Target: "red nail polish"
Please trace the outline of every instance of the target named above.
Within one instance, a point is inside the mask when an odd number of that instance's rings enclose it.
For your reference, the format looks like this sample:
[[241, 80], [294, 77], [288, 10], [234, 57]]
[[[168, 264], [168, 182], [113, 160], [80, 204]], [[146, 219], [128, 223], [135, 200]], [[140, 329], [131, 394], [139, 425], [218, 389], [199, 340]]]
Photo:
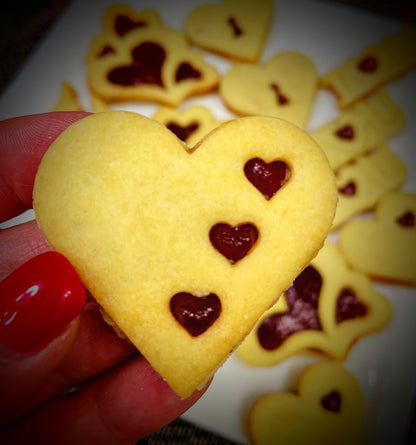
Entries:
[[39, 351], [66, 329], [65, 328], [83, 309], [86, 299], [85, 290], [80, 280], [72, 266], [66, 258], [57, 252], [46, 252], [29, 260], [0, 282], [0, 343], [10, 351], [32, 353]]

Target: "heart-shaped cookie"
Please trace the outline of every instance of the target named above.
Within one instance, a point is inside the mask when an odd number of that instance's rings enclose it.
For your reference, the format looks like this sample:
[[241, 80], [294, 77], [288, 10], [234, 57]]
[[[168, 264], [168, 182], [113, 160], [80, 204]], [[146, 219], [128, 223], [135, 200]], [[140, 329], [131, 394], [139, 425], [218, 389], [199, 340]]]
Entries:
[[362, 337], [370, 333], [384, 329], [391, 317], [391, 306], [388, 300], [373, 289], [370, 280], [363, 274], [350, 270], [336, 247], [328, 240], [308, 267], [295, 279], [293, 284], [270, 310], [266, 311], [260, 319], [255, 329], [250, 333], [237, 350], [238, 356], [246, 362], [255, 366], [272, 366], [293, 355], [314, 352], [340, 360], [345, 358], [353, 344]]
[[232, 67], [222, 78], [220, 85], [220, 93], [226, 105], [235, 113], [242, 116], [253, 115], [268, 115], [284, 119], [304, 128], [308, 121], [317, 89], [318, 77], [315, 65], [308, 57], [300, 53], [292, 51], [285, 51], [272, 56], [264, 65], [239, 64]]
[[376, 145], [388, 139], [404, 128], [404, 113], [385, 91], [380, 90], [365, 101], [361, 101], [351, 108], [340, 113], [335, 120], [326, 124], [310, 133], [324, 151], [332, 168], [337, 169], [351, 161], [358, 156], [371, 149]]
[[340, 232], [339, 246], [346, 259], [351, 266], [369, 275], [373, 278], [416, 285], [416, 194], [402, 191], [392, 191], [383, 196], [378, 202], [375, 211], [375, 218], [352, 221], [345, 225]]
[[[86, 286], [108, 315], [180, 396], [186, 397], [205, 382], [250, 331], [259, 317], [290, 284], [321, 247], [332, 223], [336, 202], [336, 191], [334, 175], [322, 151], [308, 135], [289, 123], [273, 118], [250, 117], [227, 122], [206, 136], [193, 152], [163, 125], [136, 113], [110, 111], [91, 115], [71, 126], [53, 143], [41, 162], [34, 187], [34, 206], [38, 223], [52, 247], [66, 256], [73, 264]], [[290, 179], [268, 200], [246, 175], [243, 167], [253, 158], [260, 158], [268, 163], [279, 160], [285, 163], [290, 173]], [[255, 231], [232, 232], [213, 243], [209, 234], [218, 223], [232, 227], [254, 227]], [[244, 246], [239, 258], [233, 256], [240, 243]], [[233, 254], [223, 248], [228, 244]]]
[[282, 444], [299, 445], [314, 444], [325, 445], [340, 445], [363, 444], [363, 395], [358, 382], [354, 376], [339, 364], [333, 362], [325, 361], [306, 368], [302, 373], [297, 383], [296, 392], [275, 392], [262, 395], [255, 401], [250, 410], [247, 421], [247, 429], [250, 439], [250, 443], [257, 445], [277, 445]]
[[132, 100], [147, 100], [169, 105], [176, 105], [189, 96], [210, 91], [218, 85], [219, 75], [216, 69], [207, 63], [200, 54], [192, 50], [182, 34], [175, 29], [161, 24], [152, 24], [151, 26], [141, 27], [130, 30], [127, 34], [121, 37], [113, 33], [104, 32], [94, 38], [87, 55], [87, 62], [88, 70], [87, 74], [88, 84], [92, 93], [109, 102]]
[[170, 130], [175, 133], [178, 138], [187, 143], [188, 146], [192, 147], [198, 142], [207, 134], [222, 122], [222, 121], [216, 119], [210, 109], [201, 105], [192, 105], [184, 110], [180, 110], [170, 107], [160, 107], [154, 114], [152, 118], [162, 123]]
[[137, 11], [129, 5], [124, 3], [117, 3], [107, 8], [104, 14], [103, 21], [103, 26], [105, 33], [114, 34], [120, 37], [124, 37], [131, 31], [135, 29], [161, 24], [162, 22], [159, 14], [156, 10], [148, 9]]
[[355, 161], [340, 168], [336, 173], [339, 197], [333, 229], [338, 227], [352, 217], [357, 214], [373, 208], [377, 202], [384, 194], [401, 186], [407, 178], [407, 168], [401, 159], [384, 143], [380, 143], [370, 151], [356, 158]]
[[269, 0], [258, 0], [254, 2], [250, 0], [223, 0], [219, 3], [208, 3], [199, 5], [192, 9], [185, 21], [185, 34], [191, 42], [204, 48], [221, 54], [230, 58], [253, 62], [259, 59], [267, 37], [273, 14], [273, 2]]

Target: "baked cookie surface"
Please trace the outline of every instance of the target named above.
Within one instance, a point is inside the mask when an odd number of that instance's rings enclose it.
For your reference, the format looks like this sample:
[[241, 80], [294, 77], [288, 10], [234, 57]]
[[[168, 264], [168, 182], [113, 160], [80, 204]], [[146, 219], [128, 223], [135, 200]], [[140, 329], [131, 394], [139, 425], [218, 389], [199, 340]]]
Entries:
[[284, 119], [301, 127], [305, 127], [308, 121], [313, 103], [317, 90], [318, 75], [313, 61], [302, 53], [291, 51], [286, 51], [275, 54], [265, 63], [260, 65], [244, 64], [236, 64], [226, 73], [222, 77], [220, 85], [220, 94], [227, 107], [239, 116], [256, 115], [267, 115]]
[[392, 308], [388, 300], [373, 288], [371, 282], [366, 275], [349, 269], [341, 254], [333, 243], [328, 240], [317, 255], [295, 280], [293, 284], [272, 308], [263, 314], [256, 327], [246, 338], [237, 350], [238, 356], [247, 363], [256, 366], [272, 366], [296, 354], [313, 353], [339, 360], [345, 360], [352, 345], [364, 336], [383, 329], [391, 320]]
[[43, 159], [36, 178], [34, 193], [34, 206], [37, 220], [52, 248], [64, 254], [72, 263], [90, 292], [120, 329], [180, 396], [187, 397], [207, 380], [248, 333], [260, 316], [290, 284], [321, 247], [332, 223], [337, 199], [334, 175], [322, 151], [307, 134], [289, 123], [273, 118], [250, 117], [227, 122], [211, 132], [191, 154], [179, 139], [161, 124], [135, 113], [111, 111], [91, 115], [74, 124], [53, 143]]
[[202, 55], [192, 50], [182, 33], [171, 27], [159, 23], [130, 30], [126, 35], [120, 36], [113, 32], [103, 32], [93, 39], [86, 58], [87, 66], [87, 79], [89, 87], [92, 93], [108, 102], [127, 101], [132, 100], [151, 101], [167, 105], [176, 105], [189, 96], [203, 93], [213, 90], [219, 82], [219, 74], [213, 66], [206, 62]]
[[190, 11], [185, 21], [185, 34], [191, 42], [204, 48], [234, 59], [250, 62], [258, 61], [266, 41], [273, 15], [274, 6], [272, 0], [259, 0], [255, 2], [251, 0], [223, 0], [219, 4], [213, 3], [206, 3], [199, 5]]
[[339, 364], [332, 362], [324, 361], [306, 368], [302, 373], [297, 383], [296, 392], [272, 392], [261, 396], [255, 401], [250, 410], [247, 421], [248, 434], [252, 444], [259, 445], [277, 445], [281, 444], [302, 445], [311, 444], [330, 445], [337, 444], [341, 445], [364, 444], [364, 403], [363, 396], [359, 383], [353, 375]]
[[416, 210], [416, 194], [403, 191], [391, 191], [383, 196], [377, 203], [374, 218], [351, 221], [340, 230], [339, 245], [340, 249], [350, 265], [374, 278], [399, 283], [405, 283], [416, 286], [416, 226], [415, 222]]

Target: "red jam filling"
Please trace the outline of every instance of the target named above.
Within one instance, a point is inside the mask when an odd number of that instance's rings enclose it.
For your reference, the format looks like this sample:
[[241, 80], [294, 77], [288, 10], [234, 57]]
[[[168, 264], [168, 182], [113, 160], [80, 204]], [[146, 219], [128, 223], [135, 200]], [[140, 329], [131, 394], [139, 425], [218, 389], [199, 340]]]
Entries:
[[201, 78], [201, 74], [200, 71], [196, 70], [191, 64], [187, 62], [182, 62], [179, 66], [177, 70], [175, 78], [176, 82], [181, 82], [179, 81], [190, 79], [197, 79]]
[[355, 292], [349, 287], [344, 287], [341, 291], [338, 297], [337, 302], [336, 319], [338, 323], [351, 319], [363, 317], [366, 315], [368, 310], [366, 305], [361, 302], [357, 297]]
[[289, 166], [283, 161], [279, 160], [268, 163], [259, 158], [253, 158], [246, 163], [244, 167], [244, 172], [248, 180], [262, 193], [266, 200], [270, 200], [281, 187], [288, 182], [291, 174]]
[[228, 23], [231, 27], [233, 32], [233, 36], [238, 37], [243, 34], [243, 33], [242, 29], [238, 26], [237, 22], [234, 17], [230, 17], [228, 20]]
[[114, 54], [115, 52], [114, 48], [109, 45], [107, 45], [102, 48], [102, 50], [98, 53], [98, 57], [100, 58], [108, 56], [106, 55]]
[[221, 312], [221, 302], [217, 295], [212, 293], [202, 297], [197, 297], [187, 292], [179, 292], [172, 297], [170, 301], [170, 310], [172, 314], [177, 321], [191, 336], [196, 337], [205, 332], [218, 318]]
[[365, 73], [369, 73], [374, 72], [377, 70], [378, 66], [378, 62], [375, 56], [368, 56], [361, 60], [358, 64], [358, 69], [363, 72]]
[[396, 222], [400, 225], [404, 227], [414, 227], [415, 225], [415, 217], [414, 213], [409, 211], [410, 212], [406, 212], [399, 217], [397, 218]]
[[144, 27], [148, 24], [144, 21], [134, 21], [129, 17], [127, 15], [121, 14], [115, 18], [114, 25], [115, 32], [121, 37], [125, 35], [131, 31], [132, 29]]
[[234, 227], [226, 223], [218, 223], [212, 227], [209, 233], [209, 238], [211, 243], [217, 251], [227, 258], [230, 263], [234, 264], [241, 259], [245, 257], [252, 248], [258, 239], [258, 230], [252, 223], [245, 223]]
[[274, 91], [276, 96], [277, 102], [280, 105], [285, 105], [289, 103], [289, 99], [282, 93], [279, 86], [275, 83], [271, 83], [270, 86], [270, 88]]
[[322, 278], [318, 271], [312, 266], [308, 266], [304, 270], [295, 280], [292, 286], [285, 293], [287, 303], [290, 309], [285, 313], [276, 313], [264, 319], [257, 330], [257, 334], [260, 345], [267, 350], [272, 350], [276, 349], [288, 338], [297, 332], [305, 330], [321, 330], [321, 326], [318, 314], [318, 304], [319, 296], [322, 284]]
[[333, 390], [321, 398], [321, 404], [323, 408], [329, 411], [336, 412], [340, 412], [341, 408], [341, 399], [342, 399], [341, 395], [337, 390]]
[[165, 50], [159, 45], [152, 42], [144, 42], [132, 49], [132, 53], [133, 62], [129, 65], [116, 67], [109, 72], [107, 76], [109, 81], [117, 85], [126, 86], [135, 86], [145, 84], [157, 85], [163, 87], [163, 83], [161, 77], [161, 71], [165, 56]]
[[338, 192], [343, 195], [348, 196], [354, 196], [356, 193], [356, 184], [352, 181], [350, 181], [344, 186], [338, 188]]
[[335, 132], [336, 136], [337, 136], [342, 139], [346, 139], [350, 140], [354, 138], [354, 130], [352, 126], [348, 125], [347, 125], [340, 128]]
[[177, 124], [174, 122], [170, 122], [165, 126], [171, 131], [181, 140], [185, 142], [192, 133], [197, 130], [199, 126], [198, 123], [194, 122], [186, 126], [181, 126]]

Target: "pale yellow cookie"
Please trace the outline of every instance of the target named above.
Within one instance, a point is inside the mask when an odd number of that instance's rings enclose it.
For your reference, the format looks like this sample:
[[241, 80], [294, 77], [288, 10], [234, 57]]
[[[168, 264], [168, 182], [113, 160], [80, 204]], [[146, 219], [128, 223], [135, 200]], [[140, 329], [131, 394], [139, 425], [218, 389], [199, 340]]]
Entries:
[[345, 359], [351, 347], [364, 336], [382, 329], [387, 325], [391, 317], [391, 306], [387, 299], [372, 288], [372, 284], [365, 274], [350, 270], [336, 247], [328, 240], [311, 263], [296, 279], [293, 284], [272, 308], [265, 312], [253, 330], [237, 350], [237, 355], [248, 364], [255, 366], [272, 366], [294, 355], [309, 353], [324, 355], [339, 360]]
[[377, 144], [393, 136], [403, 129], [405, 120], [403, 111], [390, 97], [384, 90], [380, 90], [369, 98], [356, 104], [348, 110], [342, 111], [336, 119], [309, 133], [318, 143], [327, 155], [330, 164], [335, 170], [350, 161], [356, 157], [372, 148]]
[[197, 6], [191, 10], [185, 21], [185, 34], [191, 42], [206, 49], [234, 59], [250, 62], [256, 62], [260, 56], [268, 35], [273, 15], [273, 0], [258, 0], [254, 2], [250, 0], [223, 0], [219, 3], [205, 3]]
[[146, 27], [133, 29], [122, 38], [108, 33], [103, 33], [97, 36], [93, 41], [87, 55], [87, 64], [88, 68], [87, 77], [89, 87], [93, 94], [108, 102], [136, 100], [145, 101], [151, 101], [167, 105], [176, 105], [189, 96], [207, 92], [213, 90], [219, 82], [219, 75], [215, 67], [208, 64], [200, 54], [192, 50], [182, 34], [175, 29], [161, 24]]
[[337, 98], [339, 107], [344, 109], [352, 105], [388, 83], [396, 79], [416, 66], [416, 29], [410, 25], [405, 25], [398, 33], [386, 37], [374, 45], [368, 47], [358, 56], [349, 59], [320, 78], [321, 85], [333, 91]]
[[221, 123], [222, 121], [216, 119], [209, 108], [201, 105], [193, 105], [184, 110], [180, 110], [169, 107], [160, 107], [155, 113], [152, 118], [160, 122], [175, 134], [180, 139], [190, 147], [192, 147], [198, 142], [207, 134]]
[[61, 86], [60, 94], [59, 98], [56, 103], [52, 110], [53, 111], [83, 111], [83, 107], [80, 103], [77, 92], [73, 86], [67, 82], [63, 82]]
[[416, 194], [402, 191], [392, 191], [381, 198], [377, 204], [376, 211], [374, 219], [352, 221], [345, 225], [340, 232], [339, 246], [348, 263], [353, 267], [369, 275], [373, 278], [416, 285], [416, 227], [415, 223], [416, 207]]
[[317, 364], [308, 366], [301, 374], [294, 392], [273, 392], [262, 395], [252, 404], [246, 423], [250, 443], [254, 445], [354, 445], [364, 444], [364, 399], [359, 383], [353, 375], [339, 364], [333, 362], [325, 361]]
[[407, 177], [407, 169], [405, 165], [402, 161], [387, 145], [382, 143], [377, 145], [374, 149], [362, 155], [352, 162], [339, 169], [336, 174], [339, 198], [333, 226], [333, 229], [337, 228], [353, 216], [373, 208], [379, 199], [385, 194], [400, 187], [405, 181]]
[[287, 120], [301, 127], [305, 127], [309, 119], [317, 88], [318, 77], [315, 65], [307, 56], [297, 52], [289, 51], [276, 54], [263, 65], [241, 64], [236, 64], [222, 77], [220, 85], [220, 93], [226, 105], [234, 112], [239, 115], [269, 115]]
[[132, 6], [124, 3], [119, 3], [112, 5], [105, 11], [103, 19], [103, 27], [104, 31], [110, 34], [115, 34], [120, 37], [123, 37], [131, 31], [135, 29], [142, 28], [162, 23], [161, 17], [157, 11], [150, 9], [136, 11]]
[[180, 396], [187, 397], [197, 388], [201, 387], [249, 332], [260, 316], [290, 284], [321, 247], [332, 224], [337, 197], [334, 175], [323, 152], [307, 134], [290, 123], [273, 118], [259, 117], [243, 118], [226, 122], [210, 133], [193, 152], [161, 123], [132, 112], [111, 111], [93, 114], [73, 124], [56, 139], [43, 158], [36, 177], [34, 192], [34, 208], [38, 223], [51, 246], [69, 259], [88, 289], [112, 320]]

